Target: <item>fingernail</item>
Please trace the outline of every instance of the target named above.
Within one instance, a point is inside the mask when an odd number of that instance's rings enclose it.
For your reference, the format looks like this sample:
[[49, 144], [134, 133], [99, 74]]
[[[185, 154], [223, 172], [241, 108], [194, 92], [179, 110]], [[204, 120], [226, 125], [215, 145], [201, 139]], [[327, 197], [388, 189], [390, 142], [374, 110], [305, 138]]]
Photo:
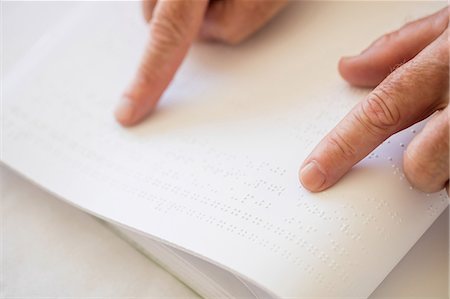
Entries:
[[320, 169], [316, 161], [311, 161], [302, 168], [300, 172], [300, 180], [303, 186], [309, 190], [312, 191], [319, 191], [319, 188], [324, 184], [326, 180], [326, 176], [325, 175]]
[[128, 125], [134, 122], [134, 118], [136, 117], [136, 106], [129, 98], [125, 97], [123, 97], [119, 103], [115, 111], [115, 116], [116, 118], [121, 124]]

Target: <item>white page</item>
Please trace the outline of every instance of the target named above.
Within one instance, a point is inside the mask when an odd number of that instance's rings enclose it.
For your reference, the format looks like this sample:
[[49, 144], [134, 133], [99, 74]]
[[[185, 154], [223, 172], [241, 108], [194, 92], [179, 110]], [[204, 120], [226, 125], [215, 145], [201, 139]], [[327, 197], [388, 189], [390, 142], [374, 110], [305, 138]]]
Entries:
[[226, 267], [258, 283], [279, 296], [368, 296], [448, 204], [445, 192], [426, 195], [410, 188], [401, 171], [401, 154], [414, 134], [410, 129], [392, 138], [361, 163], [335, 187], [319, 194], [310, 194], [299, 186], [297, 175], [299, 165], [318, 141], [356, 103], [368, 92], [350, 88], [337, 76], [336, 63], [340, 55], [350, 54], [360, 50], [381, 33], [399, 26], [407, 19], [433, 11], [441, 4], [419, 3], [330, 3], [295, 3], [265, 30], [241, 46], [196, 45], [163, 100], [158, 110], [147, 122], [133, 129], [122, 129], [112, 118], [113, 106], [133, 73], [144, 45], [147, 30], [140, 18], [139, 3], [112, 3], [86, 4], [37, 45], [19, 67], [4, 82], [2, 113], [2, 161], [51, 192], [88, 211], [171, 244]]

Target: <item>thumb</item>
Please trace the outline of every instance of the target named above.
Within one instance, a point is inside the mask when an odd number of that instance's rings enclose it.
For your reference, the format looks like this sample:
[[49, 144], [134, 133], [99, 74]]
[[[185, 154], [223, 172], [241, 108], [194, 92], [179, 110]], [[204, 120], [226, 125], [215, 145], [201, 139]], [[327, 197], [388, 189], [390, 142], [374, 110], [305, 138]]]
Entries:
[[128, 126], [136, 124], [148, 115], [156, 105], [159, 99], [171, 81], [186, 54], [193, 39], [196, 35], [202, 22], [207, 5], [207, 0], [198, 0], [192, 1], [178, 0], [174, 1], [170, 0], [162, 0], [157, 2], [153, 16], [150, 25], [150, 31], [151, 35], [150, 40], [136, 75], [130, 86], [125, 93], [115, 113], [116, 119], [123, 125]]
[[353, 85], [372, 87], [377, 85], [398, 66], [412, 59], [429, 44], [437, 38], [447, 28], [449, 19], [448, 10], [450, 9], [447, 7], [433, 14], [405, 25], [398, 30], [387, 34], [378, 39], [359, 55], [352, 57], [345, 57], [340, 60], [339, 65], [339, 71], [343, 78]]

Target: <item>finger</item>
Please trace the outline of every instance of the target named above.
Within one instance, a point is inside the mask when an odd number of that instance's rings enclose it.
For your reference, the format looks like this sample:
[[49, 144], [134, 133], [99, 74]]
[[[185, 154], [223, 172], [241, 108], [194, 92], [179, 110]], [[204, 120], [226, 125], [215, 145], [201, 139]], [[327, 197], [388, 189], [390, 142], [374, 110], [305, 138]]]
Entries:
[[436, 13], [408, 24], [398, 30], [385, 35], [377, 40], [359, 55], [352, 57], [342, 58], [339, 63], [339, 70], [343, 78], [353, 85], [366, 86], [376, 86], [390, 73], [398, 66], [410, 60], [435, 39], [448, 27], [449, 13], [448, 8], [444, 8]]
[[151, 35], [149, 43], [134, 80], [129, 88], [125, 93], [123, 98], [115, 113], [116, 119], [123, 125], [127, 126], [135, 124], [141, 120], [151, 112], [176, 72], [186, 54], [193, 39], [197, 34], [207, 5], [207, 0], [194, 0], [190, 1], [184, 0], [162, 0], [157, 2], [154, 12], [154, 16], [150, 24], [150, 29]]
[[429, 115], [437, 109], [441, 108], [447, 104], [439, 100], [448, 89], [448, 43], [447, 34], [443, 34], [441, 37], [423, 51], [413, 60], [399, 68], [389, 76], [363, 101], [354, 107], [350, 113], [319, 143], [304, 163], [299, 174], [301, 183], [308, 189], [312, 191], [321, 191], [332, 185], [348, 171], [352, 166], [358, 162], [389, 136], [405, 128]]
[[445, 110], [438, 113], [433, 117], [429, 121], [421, 132], [412, 141], [409, 145], [405, 153], [403, 162], [405, 175], [411, 184], [416, 188], [426, 192], [434, 192], [443, 189], [449, 180], [449, 119], [448, 115], [449, 111], [447, 107]]
[[236, 0], [222, 1], [212, 1], [205, 16], [205, 20], [201, 27], [200, 33], [200, 37], [205, 39], [216, 40], [231, 44], [236, 44], [242, 41], [259, 29], [271, 19], [287, 4], [286, 0], [249, 1], [242, 1]]
[[142, 11], [145, 19], [147, 23], [149, 23], [152, 17], [154, 8], [156, 6], [157, 0], [142, 0]]

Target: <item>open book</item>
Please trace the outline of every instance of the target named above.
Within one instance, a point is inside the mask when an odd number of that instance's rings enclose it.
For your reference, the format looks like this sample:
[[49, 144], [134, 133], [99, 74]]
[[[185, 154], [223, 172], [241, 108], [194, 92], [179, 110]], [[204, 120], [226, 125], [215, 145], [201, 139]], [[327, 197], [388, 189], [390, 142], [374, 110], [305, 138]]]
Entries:
[[305, 298], [322, 297], [367, 297], [448, 205], [447, 193], [425, 194], [413, 189], [402, 174], [402, 154], [409, 141], [421, 129], [421, 123], [390, 138], [359, 164], [335, 187], [318, 194], [309, 193], [300, 186], [297, 176], [298, 167], [313, 147], [368, 91], [351, 88], [337, 75], [336, 66], [339, 57], [362, 49], [377, 36], [415, 17], [437, 10], [442, 4], [356, 3], [323, 2], [319, 3], [293, 3], [262, 32], [238, 47], [206, 44], [195, 45], [154, 115], [136, 128], [124, 129], [113, 120], [112, 110], [141, 57], [148, 31], [141, 18], [138, 3], [108, 3], [82, 4], [33, 48], [3, 83], [2, 106], [2, 162], [60, 198], [111, 223], [136, 244], [205, 297]]

